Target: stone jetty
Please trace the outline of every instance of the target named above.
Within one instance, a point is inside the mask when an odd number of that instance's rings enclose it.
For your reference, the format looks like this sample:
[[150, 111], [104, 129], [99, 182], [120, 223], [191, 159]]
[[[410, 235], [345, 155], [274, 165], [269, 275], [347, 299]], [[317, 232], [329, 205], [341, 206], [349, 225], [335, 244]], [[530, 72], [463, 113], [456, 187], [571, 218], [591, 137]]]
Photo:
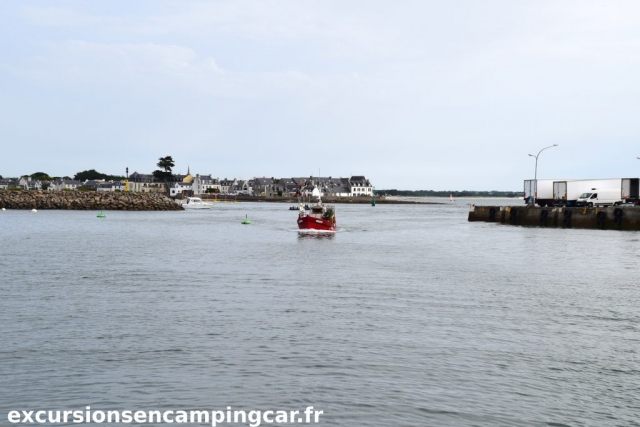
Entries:
[[154, 193], [138, 193], [63, 191], [0, 191], [0, 208], [13, 209], [23, 209], [27, 210], [34, 209], [41, 210], [48, 209], [71, 210], [102, 210], [157, 211], [184, 210], [171, 199], [163, 195]]
[[553, 207], [549, 208], [518, 206], [480, 206], [470, 205], [468, 221], [493, 222], [506, 225], [527, 226], [533, 227], [599, 229], [622, 230], [636, 231], [640, 230], [640, 206], [627, 205], [593, 208], [585, 207]]

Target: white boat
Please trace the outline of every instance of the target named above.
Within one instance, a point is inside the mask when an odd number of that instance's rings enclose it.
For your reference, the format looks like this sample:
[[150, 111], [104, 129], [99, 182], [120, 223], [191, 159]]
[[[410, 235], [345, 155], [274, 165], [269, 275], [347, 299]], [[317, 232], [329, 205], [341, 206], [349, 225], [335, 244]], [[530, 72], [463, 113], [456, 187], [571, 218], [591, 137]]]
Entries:
[[187, 197], [185, 202], [181, 203], [181, 206], [185, 209], [210, 209], [214, 206], [213, 205], [212, 203], [204, 202], [198, 197]]

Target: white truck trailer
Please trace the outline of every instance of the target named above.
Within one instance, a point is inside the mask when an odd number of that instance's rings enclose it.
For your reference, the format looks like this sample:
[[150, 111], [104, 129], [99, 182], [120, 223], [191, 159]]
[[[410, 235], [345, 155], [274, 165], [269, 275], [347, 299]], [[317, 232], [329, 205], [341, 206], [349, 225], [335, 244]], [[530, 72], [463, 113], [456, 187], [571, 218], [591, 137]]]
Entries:
[[620, 200], [622, 200], [622, 178], [616, 178], [612, 179], [597, 179], [575, 180], [553, 181], [553, 206], [577, 206], [577, 202], [581, 195], [591, 192], [592, 193], [598, 190], [616, 190], [620, 191]]
[[542, 207], [548, 206], [552, 206], [553, 200], [553, 182], [558, 180], [550, 179], [537, 179], [537, 192], [536, 189], [536, 180], [531, 179], [529, 180], [524, 180], [524, 198], [525, 204], [529, 204], [529, 199], [533, 196], [535, 199], [535, 203]]
[[621, 196], [623, 203], [628, 204], [640, 204], [640, 191], [639, 178], [626, 178], [622, 180], [622, 192]]

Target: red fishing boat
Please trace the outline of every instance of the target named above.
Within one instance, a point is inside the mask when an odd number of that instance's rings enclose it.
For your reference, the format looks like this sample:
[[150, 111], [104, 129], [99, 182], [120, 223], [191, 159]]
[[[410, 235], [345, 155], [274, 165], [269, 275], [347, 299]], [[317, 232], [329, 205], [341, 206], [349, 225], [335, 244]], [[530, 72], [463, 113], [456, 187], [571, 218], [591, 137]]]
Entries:
[[320, 196], [318, 196], [318, 203], [310, 207], [309, 213], [306, 212], [304, 204], [300, 203], [299, 208], [300, 213], [297, 219], [297, 223], [300, 230], [312, 230], [335, 231], [336, 227], [335, 208], [332, 206], [324, 205], [321, 200]]

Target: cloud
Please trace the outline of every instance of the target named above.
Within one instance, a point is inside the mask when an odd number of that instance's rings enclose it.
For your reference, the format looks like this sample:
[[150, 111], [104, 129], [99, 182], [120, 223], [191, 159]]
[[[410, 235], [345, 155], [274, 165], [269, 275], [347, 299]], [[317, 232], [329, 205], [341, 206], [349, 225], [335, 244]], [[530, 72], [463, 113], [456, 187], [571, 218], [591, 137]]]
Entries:
[[26, 6], [21, 8], [21, 14], [31, 25], [50, 27], [91, 27], [96, 31], [102, 30], [127, 34], [131, 37], [187, 36], [194, 37], [235, 37], [246, 40], [274, 43], [301, 41], [312, 43], [318, 53], [330, 56], [355, 57], [378, 57], [386, 55], [397, 55], [405, 51], [407, 47], [388, 26], [384, 16], [368, 13], [368, 9], [356, 5], [349, 7], [342, 2], [323, 2], [318, 1], [302, 2], [291, 0], [268, 2], [245, 0], [205, 2], [198, 1], [159, 2], [152, 12], [138, 14], [126, 10], [118, 16], [100, 15], [76, 9], [57, 7]]
[[20, 15], [26, 19], [31, 24], [37, 26], [49, 26], [68, 27], [107, 26], [112, 28], [123, 24], [122, 19], [117, 17], [95, 15], [95, 14], [84, 13], [75, 9], [57, 7], [23, 6], [20, 10]]
[[166, 93], [186, 92], [199, 96], [213, 96], [236, 99], [307, 99], [310, 105], [320, 105], [339, 92], [345, 97], [355, 93], [369, 94], [370, 80], [347, 75], [327, 76], [312, 75], [296, 70], [287, 70], [268, 72], [235, 71], [223, 69], [213, 57], [201, 57], [194, 49], [182, 46], [151, 43], [100, 43], [77, 40], [69, 40], [60, 42], [47, 42], [42, 45], [43, 49], [40, 53], [11, 66], [14, 76], [21, 79], [25, 77], [42, 85], [83, 87], [93, 92], [100, 88], [123, 89], [130, 91], [162, 91]]
[[[184, 138], [195, 153], [211, 153], [217, 141], [241, 143], [250, 153], [260, 153], [252, 167], [266, 168], [282, 160], [292, 144], [303, 141], [327, 148], [324, 161], [355, 169], [372, 169], [385, 152], [380, 174], [410, 171], [411, 182], [436, 179], [447, 170], [463, 171], [448, 180], [474, 179], [479, 163], [499, 172], [482, 178], [486, 183], [519, 181], [519, 169], [529, 168], [527, 153], [541, 144], [559, 142], [563, 148], [545, 160], [544, 166], [556, 171], [555, 159], [576, 166], [572, 153], [591, 153], [588, 158], [600, 158], [599, 150], [613, 140], [620, 152], [638, 139], [638, 74], [640, 70], [640, 2], [564, 1], [509, 2], [489, 0], [452, 2], [407, 0], [397, 3], [379, 1], [273, 0], [118, 2], [99, 3], [69, 0], [61, 8], [32, 3], [20, 8], [21, 19], [3, 21], [16, 37], [3, 40], [6, 54], [0, 59], [3, 87], [4, 110], [7, 123], [30, 122], [36, 103], [40, 106], [39, 129], [48, 117], [51, 129], [63, 128], [57, 112], [63, 104], [78, 115], [66, 121], [64, 141], [83, 140], [97, 128], [104, 129], [104, 141], [146, 141], [140, 152], [151, 146], [171, 147]], [[497, 167], [495, 152], [515, 161], [516, 167]], [[26, 141], [37, 137], [27, 124], [14, 134]], [[496, 189], [512, 185], [485, 184]], [[87, 133], [80, 134], [81, 121]]]
[[198, 80], [213, 79], [225, 73], [212, 57], [200, 58], [193, 49], [175, 45], [165, 45], [153, 43], [98, 43], [76, 40], [60, 42], [49, 42], [45, 44], [45, 52], [29, 59], [22, 67], [27, 68], [30, 76], [42, 83], [65, 84], [72, 83], [76, 85], [84, 83], [101, 86], [119, 86], [145, 83], [153, 86], [169, 83], [186, 86], [194, 78]]

